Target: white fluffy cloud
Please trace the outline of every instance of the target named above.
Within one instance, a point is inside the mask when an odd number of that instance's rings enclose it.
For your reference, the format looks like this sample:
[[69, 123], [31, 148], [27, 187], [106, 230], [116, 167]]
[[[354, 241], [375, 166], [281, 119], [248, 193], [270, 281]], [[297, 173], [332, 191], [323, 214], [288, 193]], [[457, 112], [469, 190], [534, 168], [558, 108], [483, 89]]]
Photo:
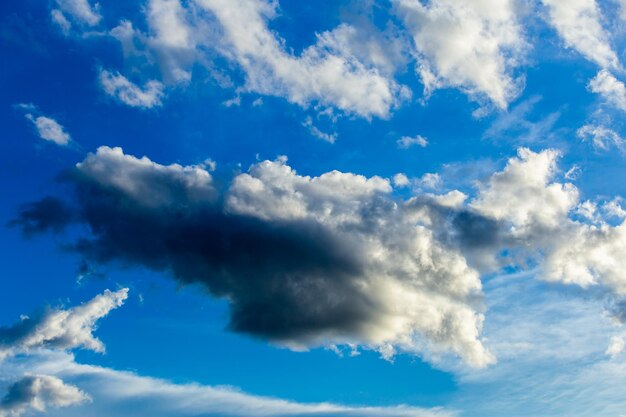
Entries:
[[422, 79], [427, 95], [436, 89], [448, 87], [458, 88], [472, 96], [485, 97], [500, 108], [506, 108], [510, 100], [518, 94], [523, 81], [513, 75], [513, 70], [521, 64], [526, 46], [521, 27], [517, 20], [515, 2], [510, 0], [498, 0], [494, 1], [474, 0], [461, 2], [452, 0], [437, 0], [426, 2], [415, 0], [395, 0], [398, 12], [413, 39], [417, 63], [417, 70]]
[[607, 70], [604, 69], [599, 71], [597, 75], [589, 82], [588, 89], [594, 93], [601, 95], [607, 103], [614, 107], [623, 111], [626, 111], [626, 87], [623, 82], [620, 81]]
[[561, 184], [549, 182], [554, 177], [557, 168], [556, 163], [559, 153], [552, 150], [535, 153], [525, 148], [521, 148], [517, 158], [511, 158], [503, 171], [493, 174], [486, 185], [481, 189], [477, 198], [472, 202], [472, 206], [480, 212], [499, 221], [511, 222], [512, 232], [522, 235], [531, 234], [537, 229], [542, 228], [551, 229], [558, 228], [566, 218], [568, 212], [574, 207], [578, 200], [578, 192], [572, 184]]
[[620, 65], [617, 57], [610, 43], [608, 34], [602, 25], [602, 18], [600, 10], [595, 0], [542, 0], [547, 8], [550, 22], [555, 28], [567, 46], [576, 50], [589, 60], [604, 68], [618, 69]]
[[[283, 39], [268, 27], [269, 21], [277, 15], [278, 2], [266, 0], [195, 0], [184, 5], [178, 0], [150, 0], [146, 12], [150, 33], [146, 35], [134, 29], [130, 22], [123, 22], [111, 32], [124, 46], [126, 53], [137, 53], [134, 40], [138, 40], [157, 60], [167, 81], [186, 82], [191, 79], [191, 68], [195, 62], [203, 65], [222, 80], [221, 84], [234, 86], [230, 76], [219, 75], [213, 70], [215, 53], [231, 61], [244, 75], [244, 84], [237, 91], [282, 97], [305, 108], [312, 104], [335, 108], [347, 113], [369, 118], [374, 117], [387, 118], [394, 107], [410, 94], [407, 89], [397, 84], [390, 76], [397, 58], [389, 57], [391, 48], [384, 48], [382, 41], [369, 39], [351, 26], [343, 24], [332, 31], [320, 33], [316, 42], [297, 55], [288, 50]], [[247, 30], [241, 30], [242, 24]]]
[[158, 81], [153, 80], [146, 83], [143, 88], [133, 83], [119, 73], [113, 73], [106, 70], [102, 70], [99, 77], [100, 83], [105, 92], [116, 99], [129, 106], [146, 109], [161, 106], [164, 93], [164, 85]]
[[424, 137], [420, 135], [417, 135], [413, 137], [408, 136], [404, 136], [397, 140], [396, 142], [399, 148], [403, 149], [407, 149], [415, 145], [422, 147], [426, 147], [428, 144], [428, 140]]
[[[218, 48], [224, 55], [238, 64], [246, 75], [245, 89], [257, 93], [284, 97], [291, 102], [304, 106], [313, 101], [368, 118], [374, 116], [385, 118], [397, 103], [401, 88], [393, 81], [384, 76], [374, 67], [366, 65], [352, 55], [344, 55], [346, 48], [339, 51], [332, 50], [333, 43], [327, 41], [332, 34], [325, 33], [319, 36], [318, 43], [307, 48], [298, 56], [288, 52], [280, 38], [268, 28], [268, 21], [276, 15], [277, 2], [262, 0], [195, 0], [198, 5], [215, 16], [224, 34]], [[247, 30], [241, 30], [242, 23]]]
[[38, 316], [31, 318], [26, 318], [8, 328], [0, 328], [0, 360], [21, 353], [27, 353], [33, 349], [42, 348], [64, 349], [83, 348], [99, 352], [104, 352], [104, 344], [92, 335], [96, 321], [105, 316], [112, 310], [120, 306], [127, 297], [128, 289], [122, 289], [116, 292], [107, 291], [85, 304], [67, 310], [51, 309]]
[[61, 408], [83, 403], [89, 401], [89, 396], [74, 386], [65, 384], [61, 379], [52, 376], [42, 375], [37, 375], [33, 376], [27, 376], [21, 379], [10, 386], [6, 395], [0, 402], [0, 417], [18, 417], [30, 411], [45, 412], [48, 407]]
[[56, 0], [57, 5], [62, 12], [70, 16], [75, 21], [90, 26], [94, 26], [98, 24], [102, 17], [99, 12], [99, 5], [92, 6], [88, 0]]
[[62, 146], [67, 145], [70, 141], [71, 137], [57, 121], [49, 117], [43, 116], [34, 116], [29, 113], [25, 117], [32, 122], [36, 128], [39, 135], [42, 139], [49, 141]]
[[578, 285], [584, 288], [600, 285], [620, 298], [626, 296], [626, 281], [622, 272], [626, 267], [626, 259], [621, 255], [626, 249], [626, 222], [613, 227], [596, 213], [595, 205], [579, 199], [579, 192], [573, 184], [556, 182], [558, 152], [549, 150], [537, 153], [521, 148], [518, 158], [512, 158], [502, 172], [494, 174], [471, 205], [477, 211], [501, 222], [507, 228], [505, 245], [522, 252], [521, 256], [539, 259], [542, 278], [550, 281]]

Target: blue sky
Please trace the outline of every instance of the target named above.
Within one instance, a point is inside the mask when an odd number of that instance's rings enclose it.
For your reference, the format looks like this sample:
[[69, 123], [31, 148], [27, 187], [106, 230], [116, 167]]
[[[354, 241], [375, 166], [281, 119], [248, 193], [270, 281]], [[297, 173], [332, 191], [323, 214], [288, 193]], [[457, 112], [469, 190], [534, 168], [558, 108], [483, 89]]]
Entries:
[[304, 2], [280, 0], [146, 0], [131, 2], [104, 0], [20, 0], [0, 3], [0, 142], [1, 248], [0, 313], [0, 417], [35, 416], [428, 416], [624, 416], [626, 405], [621, 387], [626, 380], [626, 285], [625, 164], [626, 60], [625, 56], [626, 2], [619, 0], [389, 0]]

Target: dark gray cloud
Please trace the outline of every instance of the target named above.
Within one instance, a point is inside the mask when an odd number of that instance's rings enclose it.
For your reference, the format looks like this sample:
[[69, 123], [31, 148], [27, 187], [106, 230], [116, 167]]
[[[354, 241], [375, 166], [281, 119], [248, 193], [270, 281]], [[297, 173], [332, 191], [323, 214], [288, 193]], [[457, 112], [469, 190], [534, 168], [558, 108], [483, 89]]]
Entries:
[[[200, 284], [212, 295], [227, 299], [232, 307], [229, 328], [296, 348], [322, 344], [345, 343], [366, 344], [390, 356], [397, 349], [416, 352], [424, 349], [423, 337], [436, 349], [454, 352], [476, 366], [492, 360], [478, 339], [481, 326], [479, 276], [451, 246], [437, 241], [431, 232], [416, 227], [404, 207], [387, 195], [391, 189], [387, 180], [333, 172], [313, 178], [299, 176], [281, 160], [256, 164], [249, 173], [236, 176], [224, 192], [218, 191], [210, 174], [201, 167], [165, 166], [123, 154], [121, 149], [102, 148], [89, 156], [66, 178], [75, 196], [68, 203], [51, 197], [25, 207], [13, 223], [29, 234], [59, 229], [74, 222], [87, 225], [90, 232], [66, 245], [90, 263], [141, 266], [170, 274], [183, 284]], [[62, 216], [49, 216], [46, 207], [63, 207]]]
[[21, 207], [18, 217], [10, 222], [8, 226], [16, 226], [20, 228], [26, 236], [30, 236], [49, 231], [60, 232], [75, 220], [73, 209], [65, 202], [56, 198], [48, 197], [37, 202], [26, 204]]

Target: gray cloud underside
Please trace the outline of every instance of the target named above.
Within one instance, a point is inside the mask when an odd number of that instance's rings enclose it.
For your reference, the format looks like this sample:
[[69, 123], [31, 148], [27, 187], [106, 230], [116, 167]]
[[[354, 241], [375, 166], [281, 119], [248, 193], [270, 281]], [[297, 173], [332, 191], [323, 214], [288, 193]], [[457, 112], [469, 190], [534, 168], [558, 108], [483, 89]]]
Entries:
[[[75, 191], [75, 199], [65, 202], [51, 197], [26, 206], [14, 222], [27, 233], [62, 230], [64, 225], [74, 222], [87, 224], [92, 232], [67, 245], [90, 262], [138, 265], [169, 273], [182, 283], [199, 283], [213, 295], [228, 299], [231, 305], [230, 328], [297, 349], [330, 344], [363, 344], [390, 358], [397, 350], [418, 354], [437, 364], [452, 352], [471, 365], [481, 367], [495, 361], [480, 339], [484, 311], [480, 275], [508, 267], [523, 268], [529, 264], [540, 264], [542, 279], [590, 288], [600, 287], [620, 300], [626, 290], [621, 253], [626, 246], [625, 226], [606, 223], [617, 203], [582, 201], [574, 184], [556, 182], [558, 152], [550, 150], [536, 153], [524, 148], [504, 168], [481, 183], [473, 199], [456, 190], [442, 195], [420, 193], [405, 201], [395, 198], [388, 180], [332, 171], [317, 177], [300, 176], [282, 160], [259, 162], [221, 189], [203, 166], [162, 165], [123, 154], [122, 150], [103, 147], [80, 163], [65, 179]], [[46, 206], [59, 207], [49, 216]]]

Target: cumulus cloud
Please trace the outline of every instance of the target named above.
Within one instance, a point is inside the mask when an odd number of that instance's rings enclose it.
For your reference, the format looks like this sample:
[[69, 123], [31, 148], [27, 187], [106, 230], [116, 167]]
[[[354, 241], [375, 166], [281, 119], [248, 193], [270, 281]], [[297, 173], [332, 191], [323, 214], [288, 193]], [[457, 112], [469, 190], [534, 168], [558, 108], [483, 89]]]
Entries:
[[40, 375], [27, 376], [16, 382], [10, 386], [6, 395], [0, 402], [0, 417], [18, 417], [31, 410], [41, 412], [45, 412], [48, 407], [62, 408], [83, 403], [89, 400], [89, 396], [74, 386], [65, 384], [61, 379], [52, 376]]
[[586, 124], [577, 130], [577, 136], [583, 140], [590, 142], [595, 149], [601, 151], [607, 151], [613, 148], [620, 150], [623, 150], [625, 145], [625, 140], [615, 131], [604, 126], [591, 124]]
[[415, 145], [422, 147], [426, 147], [428, 144], [428, 140], [424, 137], [420, 135], [417, 135], [413, 137], [408, 136], [404, 136], [397, 140], [397, 144], [399, 148], [403, 149], [407, 149]]
[[626, 87], [623, 82], [620, 81], [607, 70], [604, 69], [599, 71], [597, 75], [589, 82], [588, 89], [594, 93], [601, 95], [607, 103], [614, 107], [623, 111], [626, 111]]
[[143, 88], [133, 83], [119, 73], [113, 73], [106, 70], [101, 70], [99, 78], [100, 83], [105, 92], [110, 96], [129, 106], [146, 109], [161, 106], [164, 93], [164, 87], [162, 83], [156, 80], [148, 81]]
[[[386, 47], [384, 41], [344, 23], [333, 30], [317, 34], [317, 42], [296, 55], [285, 46], [286, 41], [268, 27], [269, 21], [277, 16], [278, 2], [266, 0], [197, 0], [184, 4], [177, 0], [150, 0], [146, 9], [149, 33], [145, 34], [135, 29], [130, 22], [123, 22], [110, 33], [122, 43], [127, 54], [150, 54], [155, 57], [167, 81], [186, 82], [191, 79], [191, 68], [196, 63], [203, 65], [227, 86], [234, 87], [232, 79], [244, 74], [244, 85], [237, 88], [238, 92], [251, 92], [280, 97], [304, 107], [315, 104], [368, 118], [375, 117], [387, 118], [392, 109], [410, 94], [407, 88], [397, 84], [390, 75], [398, 58], [389, 52], [400, 48]], [[214, 61], [225, 59], [232, 63], [229, 73], [218, 76]], [[136, 43], [143, 45], [144, 51], [137, 51]], [[242, 23], [248, 30], [240, 31]]]
[[398, 13], [413, 39], [417, 64], [417, 69], [425, 88], [426, 95], [430, 95], [435, 89], [449, 87], [458, 88], [471, 96], [480, 99], [484, 97], [500, 108], [506, 108], [509, 102], [519, 93], [523, 80], [513, 74], [515, 68], [521, 64], [526, 46], [521, 27], [517, 20], [515, 2], [511, 0], [499, 1], [487, 1], [475, 0], [460, 2], [452, 0], [439, 0], [427, 2], [416, 0], [394, 0]]
[[47, 116], [41, 115], [37, 107], [32, 104], [19, 104], [16, 107], [25, 111], [25, 118], [31, 122], [37, 131], [40, 138], [54, 143], [60, 146], [65, 146], [69, 144], [71, 140], [71, 136], [62, 125], [52, 118]]
[[567, 47], [575, 49], [587, 59], [604, 68], [618, 69], [620, 65], [617, 56], [611, 46], [608, 34], [602, 26], [602, 18], [600, 10], [595, 0], [542, 0], [548, 10], [549, 20], [565, 43]]
[[[14, 223], [30, 233], [61, 229], [70, 222], [86, 223], [92, 232], [69, 245], [91, 262], [142, 266], [169, 273], [182, 283], [199, 283], [215, 296], [228, 299], [231, 304], [230, 328], [296, 349], [322, 345], [359, 344], [378, 350], [386, 358], [399, 351], [419, 354], [437, 363], [451, 351], [473, 366], [483, 366], [495, 360], [480, 338], [483, 319], [481, 273], [495, 272], [507, 266], [538, 265], [541, 279], [583, 287], [598, 286], [619, 300], [626, 296], [625, 261], [620, 254], [626, 252], [626, 225], [612, 225], [603, 217], [619, 213], [609, 202], [600, 205], [581, 200], [574, 184], [557, 182], [559, 151], [534, 152], [524, 147], [501, 169], [480, 183], [474, 197], [454, 189], [442, 195], [423, 192], [428, 184], [413, 180], [413, 196], [404, 201], [393, 195], [389, 180], [333, 171], [315, 177], [301, 176], [287, 164], [286, 158], [256, 163], [245, 173], [235, 175], [228, 185], [221, 188], [203, 166], [162, 165], [124, 154], [121, 149], [103, 147], [78, 164], [67, 180], [75, 191], [75, 200], [64, 203], [72, 213], [64, 222], [53, 216], [49, 221], [37, 205], [50, 205], [51, 198], [26, 206]], [[428, 176], [432, 189], [445, 188], [437, 174]], [[395, 181], [399, 187], [405, 180], [400, 176]]]
[[115, 292], [107, 291], [85, 304], [67, 310], [57, 309], [50, 309], [32, 318], [26, 317], [12, 326], [0, 328], [0, 360], [21, 353], [26, 353], [34, 349], [41, 348], [63, 349], [84, 348], [99, 352], [104, 352], [104, 344], [92, 335], [97, 320], [105, 316], [112, 310], [120, 306], [127, 297], [128, 289], [122, 289]]
[[[92, 6], [88, 0], [56, 0], [56, 4], [60, 11], [70, 16], [76, 22], [90, 26], [94, 26], [98, 24], [102, 17], [99, 12], [99, 5]], [[66, 19], [64, 15], [62, 19]]]
[[[102, 148], [79, 163], [69, 179], [76, 191], [74, 220], [89, 224], [93, 233], [77, 241], [72, 246], [91, 262], [117, 262], [167, 271], [183, 283], [202, 283], [215, 296], [227, 298], [231, 303], [230, 328], [298, 349], [322, 345], [355, 343], [369, 346], [390, 357], [396, 350], [428, 355], [432, 358], [451, 351], [473, 366], [482, 366], [494, 360], [479, 340], [482, 321], [479, 277], [455, 248], [440, 242], [427, 224], [416, 223], [416, 203], [394, 202], [388, 180], [332, 171], [317, 177], [299, 176], [284, 160], [258, 162], [246, 173], [237, 175], [226, 190], [217, 193], [210, 174], [201, 167], [165, 166], [123, 154], [121, 149]], [[24, 213], [15, 223], [45, 229], [45, 220], [37, 217], [38, 210], [31, 210], [32, 216]]]
[[[337, 34], [332, 32], [318, 35], [318, 43], [307, 48], [298, 56], [287, 51], [282, 40], [268, 28], [268, 21], [276, 16], [277, 3], [264, 0], [196, 0], [197, 4], [215, 17], [223, 33], [219, 48], [220, 52], [240, 66], [246, 77], [245, 89], [257, 93], [284, 97], [293, 103], [305, 106], [313, 101], [368, 118], [373, 116], [385, 118], [398, 102], [401, 89], [393, 80], [386, 77], [375, 67], [362, 62], [346, 48], [336, 49]], [[239, 30], [244, 21], [247, 31]], [[350, 30], [340, 26], [336, 31]]]

